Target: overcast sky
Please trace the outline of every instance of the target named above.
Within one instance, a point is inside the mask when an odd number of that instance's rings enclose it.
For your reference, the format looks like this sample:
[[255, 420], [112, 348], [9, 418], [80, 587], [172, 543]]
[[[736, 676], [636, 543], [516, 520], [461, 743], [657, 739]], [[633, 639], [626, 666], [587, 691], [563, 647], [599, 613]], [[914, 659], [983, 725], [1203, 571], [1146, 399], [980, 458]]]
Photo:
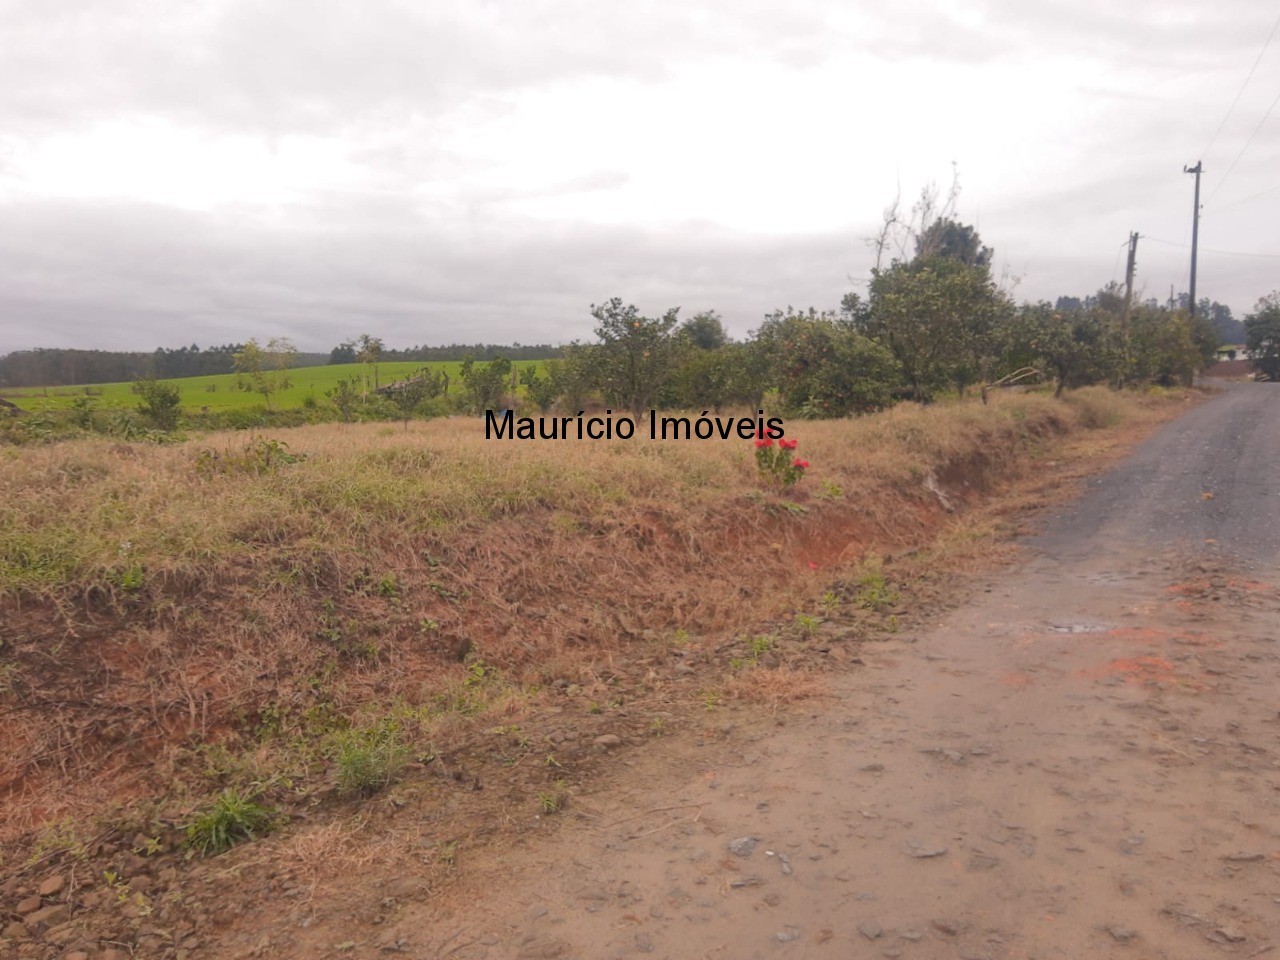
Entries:
[[1198, 293], [1229, 304], [1239, 317], [1280, 281], [1280, 107], [1280, 35], [1267, 46], [1280, 6], [1266, 0], [897, 0], [893, 3], [803, 0], [415, 0], [0, 0], [0, 352], [39, 345], [135, 349], [291, 336], [302, 350], [323, 350], [367, 330], [395, 347], [456, 342], [561, 342], [591, 336], [589, 305], [617, 295], [651, 315], [679, 305], [682, 317], [716, 308], [739, 337], [780, 306], [835, 308], [844, 292], [866, 289], [870, 237], [899, 188], [908, 204], [925, 184], [961, 178], [960, 219], [977, 226], [1020, 300], [1086, 294], [1123, 275], [1127, 232], [1139, 230], [1138, 282], [1148, 297], [1187, 287], [1193, 180], [1181, 167], [1204, 159]]

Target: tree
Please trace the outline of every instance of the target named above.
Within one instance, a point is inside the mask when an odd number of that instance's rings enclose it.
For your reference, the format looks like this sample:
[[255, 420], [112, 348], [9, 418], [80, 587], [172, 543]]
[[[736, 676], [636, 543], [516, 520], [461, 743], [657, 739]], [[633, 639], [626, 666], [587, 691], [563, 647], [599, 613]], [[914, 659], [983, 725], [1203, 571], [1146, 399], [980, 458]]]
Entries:
[[975, 228], [945, 216], [930, 223], [916, 239], [916, 259], [928, 259], [938, 257], [956, 260], [968, 266], [990, 269], [993, 250], [983, 245]]
[[771, 377], [789, 414], [810, 418], [832, 418], [873, 411], [890, 405], [901, 382], [898, 366], [888, 350], [859, 333], [853, 321], [810, 308], [806, 313], [789, 309], [770, 314], [754, 336], [759, 348], [771, 361]]
[[[542, 412], [548, 411], [558, 398], [558, 387], [555, 376], [550, 371], [545, 376], [540, 374], [536, 364], [531, 364], [520, 369], [519, 374], [519, 381], [525, 388], [528, 399]], [[559, 361], [550, 361], [550, 363], [559, 363]]]
[[1060, 396], [1065, 389], [1106, 381], [1112, 377], [1120, 358], [1120, 344], [1111, 318], [1097, 307], [1085, 308], [1078, 298], [1058, 298], [1058, 305], [1068, 301], [1069, 309], [1058, 309], [1045, 302], [1023, 305], [1009, 325], [1005, 352], [1011, 368], [1034, 367], [1052, 372], [1057, 382], [1055, 396]]
[[1009, 298], [995, 287], [985, 266], [970, 265], [951, 257], [939, 256], [894, 262], [890, 267], [873, 271], [868, 308], [857, 318], [863, 332], [889, 349], [900, 366], [912, 399], [926, 403], [951, 382], [962, 388], [983, 375], [994, 348], [993, 334], [998, 323], [1011, 309]]
[[441, 371], [419, 370], [409, 378], [390, 385], [383, 391], [400, 413], [406, 430], [409, 419], [422, 405], [426, 400], [440, 396], [445, 387], [445, 374]]
[[471, 357], [463, 361], [460, 371], [460, 377], [471, 396], [473, 412], [480, 413], [505, 406], [503, 396], [512, 368], [511, 361], [500, 357], [486, 364], [477, 364]]
[[157, 429], [167, 432], [174, 430], [177, 426], [180, 412], [180, 388], [174, 384], [162, 383], [152, 379], [138, 380], [134, 386], [134, 391], [141, 396], [140, 410], [152, 423]]
[[1260, 299], [1256, 305], [1253, 313], [1245, 317], [1246, 345], [1257, 371], [1267, 379], [1273, 381], [1280, 380], [1280, 289]]
[[287, 371], [296, 363], [297, 351], [291, 340], [277, 337], [270, 340], [264, 350], [255, 339], [249, 339], [233, 358], [237, 389], [262, 394], [269, 409], [273, 394], [292, 385]]
[[716, 350], [724, 346], [729, 341], [722, 321], [715, 310], [698, 313], [680, 325], [678, 333], [693, 346], [700, 350], [707, 351]]
[[356, 410], [362, 401], [359, 379], [354, 377], [339, 379], [332, 389], [328, 390], [325, 394], [337, 408], [341, 421], [348, 423], [354, 420]]
[[669, 309], [661, 318], [642, 317], [634, 305], [624, 305], [621, 299], [614, 298], [603, 305], [591, 305], [591, 315], [599, 322], [595, 332], [600, 341], [595, 354], [595, 374], [606, 402], [627, 407], [634, 419], [640, 418], [645, 410], [651, 408], [675, 366], [675, 346], [671, 331], [676, 326], [678, 308]]
[[1193, 381], [1195, 373], [1205, 365], [1204, 353], [1197, 344], [1189, 314], [1181, 310], [1171, 312], [1167, 309], [1143, 305], [1132, 310], [1129, 321], [1130, 337], [1129, 351], [1132, 375], [1135, 381], [1169, 385], [1179, 384], [1190, 385]]
[[373, 384], [375, 390], [379, 388], [379, 375], [378, 364], [385, 348], [382, 339], [365, 333], [360, 335], [356, 343], [356, 358], [368, 368], [372, 368]]
[[349, 340], [341, 343], [332, 349], [330, 354], [329, 363], [333, 365], [344, 364], [348, 364], [357, 362], [356, 346], [354, 341]]

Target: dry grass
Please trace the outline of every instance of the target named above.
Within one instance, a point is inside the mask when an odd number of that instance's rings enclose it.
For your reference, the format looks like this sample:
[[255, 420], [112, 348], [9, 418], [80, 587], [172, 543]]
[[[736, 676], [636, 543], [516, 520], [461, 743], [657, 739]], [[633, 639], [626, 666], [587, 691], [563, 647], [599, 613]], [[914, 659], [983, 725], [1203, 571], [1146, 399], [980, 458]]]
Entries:
[[[414, 744], [456, 736], [468, 718], [490, 712], [518, 717], [537, 689], [568, 683], [588, 689], [668, 656], [678, 635], [700, 645], [746, 630], [821, 592], [821, 583], [866, 555], [926, 545], [958, 510], [1004, 480], [1041, 469], [1055, 438], [1079, 428], [1168, 415], [1168, 399], [1083, 392], [1062, 402], [1031, 393], [924, 408], [908, 405], [858, 420], [786, 425], [813, 467], [797, 489], [782, 496], [760, 487], [749, 442], [485, 442], [479, 421], [301, 427], [272, 435], [304, 459], [291, 464], [231, 433], [164, 448], [90, 440], [0, 452], [0, 801], [24, 814], [5, 821], [9, 838], [85, 802], [98, 782], [138, 797], [208, 781], [208, 743], [235, 745], [241, 768], [216, 771], [223, 782], [292, 764], [298, 773], [328, 763], [323, 739], [339, 728], [391, 718]], [[749, 696], [772, 698], [766, 681], [797, 696], [810, 680], [755, 670]]]
[[825, 678], [811, 671], [794, 669], [786, 666], [773, 668], [758, 667], [746, 670], [729, 681], [726, 688], [729, 695], [747, 700], [764, 703], [776, 710], [781, 706], [800, 700], [823, 696], [829, 693], [829, 684]]

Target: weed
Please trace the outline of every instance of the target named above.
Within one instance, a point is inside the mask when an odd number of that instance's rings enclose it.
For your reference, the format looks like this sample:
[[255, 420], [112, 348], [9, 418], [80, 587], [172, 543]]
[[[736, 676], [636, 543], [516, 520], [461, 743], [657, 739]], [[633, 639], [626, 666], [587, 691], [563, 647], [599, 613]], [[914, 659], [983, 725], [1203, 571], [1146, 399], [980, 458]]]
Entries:
[[563, 780], [557, 779], [551, 790], [543, 791], [538, 794], [538, 801], [543, 813], [548, 815], [557, 813], [563, 810], [568, 801], [569, 795], [568, 790]]
[[398, 599], [400, 595], [400, 588], [397, 580], [394, 574], [386, 574], [379, 579], [374, 588], [376, 595], [391, 599]]
[[52, 853], [65, 853], [76, 861], [86, 859], [89, 854], [89, 839], [80, 833], [81, 828], [73, 818], [66, 818], [46, 824], [32, 847], [31, 863], [48, 858]]
[[229, 449], [221, 452], [211, 449], [202, 450], [197, 454], [195, 465], [197, 474], [203, 477], [209, 477], [220, 474], [246, 474], [261, 475], [275, 472], [283, 465], [294, 464], [304, 461], [307, 455], [289, 453], [287, 442], [263, 437], [256, 437], [235, 453]]
[[796, 615], [795, 622], [806, 638], [812, 637], [816, 631], [821, 622], [819, 618], [806, 614]]
[[836, 592], [828, 590], [823, 595], [820, 601], [825, 617], [830, 618], [841, 605], [841, 600], [839, 596]]
[[899, 592], [889, 584], [883, 570], [883, 561], [878, 557], [868, 557], [857, 580], [859, 587], [856, 599], [857, 606], [874, 611], [879, 611], [891, 606], [899, 601]]
[[450, 603], [456, 603], [462, 598], [460, 594], [452, 590], [444, 584], [438, 581], [430, 581], [426, 586], [433, 591], [443, 600]]
[[441, 846], [439, 854], [439, 859], [442, 865], [451, 868], [456, 866], [458, 841], [451, 841]]
[[222, 792], [210, 807], [187, 826], [186, 839], [188, 847], [204, 856], [220, 854], [239, 843], [270, 831], [275, 824], [276, 816], [272, 810], [254, 802], [252, 795], [243, 795], [234, 787]]
[[385, 788], [393, 782], [408, 759], [410, 751], [402, 741], [399, 726], [394, 720], [386, 720], [378, 725], [368, 728], [340, 731], [333, 736], [333, 759], [336, 767], [338, 791], [344, 795], [369, 795]]
[[738, 671], [748, 667], [757, 666], [761, 657], [775, 646], [775, 638], [770, 635], [758, 635], [747, 640], [747, 652], [745, 656], [730, 659], [731, 670]]
[[844, 490], [842, 486], [830, 480], [826, 480], [821, 483], [819, 491], [815, 495], [816, 498], [823, 500], [836, 501], [844, 498]]
[[142, 566], [136, 562], [121, 570], [117, 571], [114, 578], [116, 584], [125, 591], [136, 592], [144, 586], [145, 576]]
[[650, 728], [650, 733], [654, 736], [663, 736], [666, 732], [667, 727], [665, 718], [661, 717], [656, 717], [651, 721]]

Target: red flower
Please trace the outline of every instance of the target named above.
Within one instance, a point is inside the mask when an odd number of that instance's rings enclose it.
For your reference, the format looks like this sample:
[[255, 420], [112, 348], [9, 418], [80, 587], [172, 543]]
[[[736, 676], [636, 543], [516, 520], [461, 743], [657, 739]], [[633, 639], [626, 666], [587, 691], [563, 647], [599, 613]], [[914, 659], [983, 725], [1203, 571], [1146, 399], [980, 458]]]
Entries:
[[807, 469], [810, 465], [809, 461], [798, 458], [793, 460], [793, 467], [801, 469]]
[[768, 438], [759, 438], [754, 441], [757, 448], [767, 448], [773, 446], [773, 440]]
[[789, 440], [785, 439], [778, 440], [780, 448], [787, 450], [794, 450], [798, 444], [798, 440], [793, 439]]

